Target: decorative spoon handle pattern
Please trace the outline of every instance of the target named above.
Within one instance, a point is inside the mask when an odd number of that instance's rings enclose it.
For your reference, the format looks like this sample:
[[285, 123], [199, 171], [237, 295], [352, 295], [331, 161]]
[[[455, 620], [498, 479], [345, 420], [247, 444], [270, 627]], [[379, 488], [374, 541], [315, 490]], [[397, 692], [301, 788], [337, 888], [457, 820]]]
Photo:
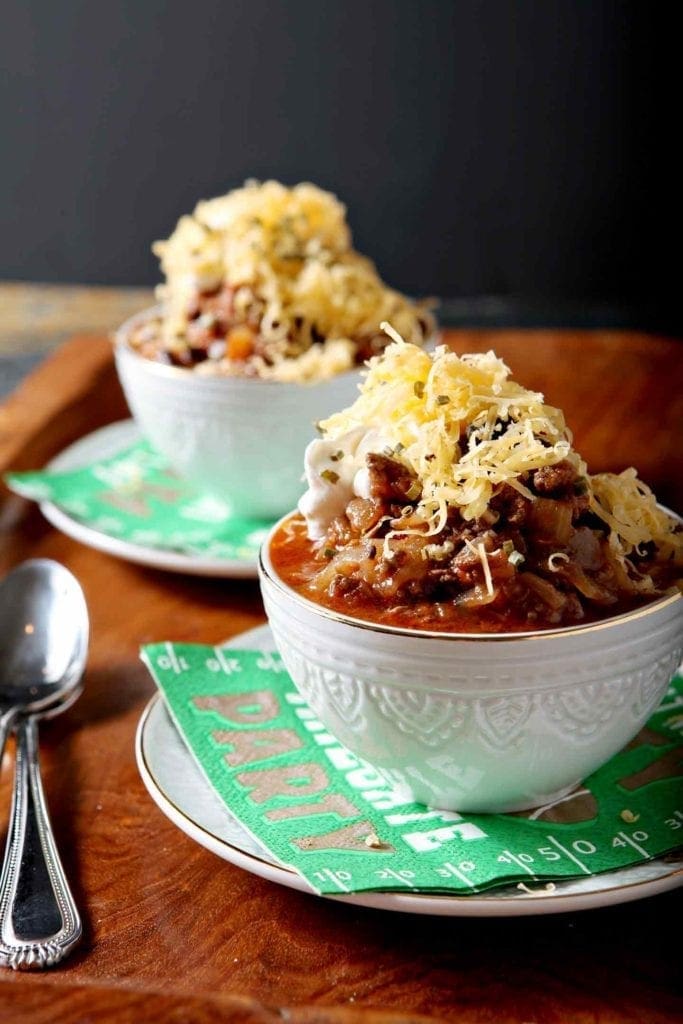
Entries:
[[39, 969], [57, 964], [81, 938], [82, 926], [56, 847], [43, 790], [39, 767], [36, 716], [18, 718], [16, 730], [16, 746], [15, 784], [4, 861], [0, 878], [0, 964], [15, 969]]

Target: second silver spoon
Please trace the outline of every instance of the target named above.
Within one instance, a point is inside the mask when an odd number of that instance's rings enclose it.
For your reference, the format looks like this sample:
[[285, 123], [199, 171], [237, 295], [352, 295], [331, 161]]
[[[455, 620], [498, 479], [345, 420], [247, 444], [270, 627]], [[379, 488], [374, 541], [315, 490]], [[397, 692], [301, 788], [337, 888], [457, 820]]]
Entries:
[[80, 682], [86, 659], [89, 629], [87, 609], [81, 588], [71, 573], [58, 563], [43, 559], [25, 561], [0, 583], [0, 757], [8, 730], [15, 725], [17, 736], [14, 797], [0, 882], [0, 963], [17, 969], [49, 967], [62, 959], [81, 937], [81, 922], [58, 855], [42, 787], [38, 758], [37, 717], [56, 714], [72, 703], [80, 691]]

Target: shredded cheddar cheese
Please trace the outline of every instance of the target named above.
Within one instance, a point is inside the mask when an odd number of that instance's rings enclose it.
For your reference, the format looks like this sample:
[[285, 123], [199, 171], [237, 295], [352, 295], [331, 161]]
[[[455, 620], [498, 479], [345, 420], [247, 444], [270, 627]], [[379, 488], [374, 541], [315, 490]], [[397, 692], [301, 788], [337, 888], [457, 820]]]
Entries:
[[[439, 534], [446, 524], [448, 508], [457, 508], [466, 521], [484, 517], [491, 500], [502, 485], [508, 485], [530, 500], [536, 499], [522, 479], [537, 469], [568, 461], [585, 481], [590, 509], [610, 527], [609, 545], [622, 564], [645, 543], [654, 542], [665, 557], [683, 558], [683, 535], [675, 521], [658, 506], [654, 495], [631, 468], [619, 474], [588, 475], [585, 463], [572, 446], [572, 436], [559, 409], [546, 404], [542, 394], [527, 390], [510, 378], [510, 369], [492, 352], [459, 356], [442, 346], [430, 353], [403, 340], [390, 325], [382, 325], [394, 340], [382, 354], [371, 359], [357, 401], [319, 424], [326, 444], [362, 430], [382, 436], [385, 452], [414, 471], [422, 491], [415, 511], [423, 526], [389, 531], [384, 540], [385, 557], [389, 557], [391, 538], [401, 533]], [[481, 543], [475, 551], [481, 562], [487, 590], [492, 591], [491, 575], [485, 548]], [[548, 569], [556, 572], [568, 556], [559, 552], [548, 557]], [[517, 564], [524, 557], [514, 552]], [[643, 589], [652, 583], [645, 578]]]
[[486, 550], [483, 543], [479, 542], [477, 546], [477, 553], [482, 565], [488, 595], [494, 595], [494, 590], [491, 573]]
[[[165, 307], [161, 332], [168, 351], [181, 350], [186, 343], [190, 307], [196, 294], [230, 286], [235, 313], [244, 324], [258, 325], [258, 333], [267, 348], [268, 359], [253, 359], [259, 376], [286, 381], [307, 381], [328, 378], [353, 366], [356, 339], [377, 336], [380, 322], [389, 318], [404, 337], [418, 343], [425, 340], [421, 319], [431, 320], [423, 305], [413, 303], [384, 284], [372, 262], [354, 250], [345, 207], [334, 195], [306, 182], [290, 188], [276, 181], [248, 181], [243, 187], [198, 204], [192, 214], [181, 217], [171, 237], [153, 244], [167, 282], [156, 290]], [[199, 373], [231, 373], [231, 362], [205, 361]]]
[[660, 546], [676, 546], [676, 537], [672, 534], [670, 517], [657, 504], [655, 495], [637, 476], [636, 470], [631, 467], [618, 474], [605, 473], [593, 475], [591, 481], [590, 507], [620, 538], [626, 554], [637, 551], [640, 546], [654, 541]]
[[[491, 352], [460, 357], [441, 346], [432, 354], [400, 339], [370, 361], [359, 399], [351, 406], [319, 424], [326, 438], [334, 439], [359, 426], [379, 429], [397, 454], [417, 475], [423, 489], [418, 509], [436, 534], [442, 529], [449, 505], [458, 507], [467, 520], [483, 515], [498, 484], [507, 483], [528, 497], [533, 497], [519, 480], [521, 474], [570, 458], [582, 473], [586, 468], [571, 447], [571, 437], [560, 410], [544, 404], [543, 395], [526, 390], [509, 378], [509, 368]], [[439, 396], [448, 396], [448, 402], [439, 402]]]

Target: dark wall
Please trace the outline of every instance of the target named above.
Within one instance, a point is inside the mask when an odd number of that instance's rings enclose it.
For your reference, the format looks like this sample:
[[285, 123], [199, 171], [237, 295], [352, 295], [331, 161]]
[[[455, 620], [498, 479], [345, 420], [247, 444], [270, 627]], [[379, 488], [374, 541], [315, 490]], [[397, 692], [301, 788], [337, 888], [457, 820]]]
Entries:
[[374, 257], [386, 279], [408, 291], [452, 296], [499, 295], [551, 301], [566, 299], [646, 307], [675, 318], [677, 271], [662, 253], [669, 235], [678, 242], [678, 198], [668, 140], [678, 118], [672, 29], [663, 21], [669, 6], [594, 0], [115, 0], [12, 0], [4, 5], [0, 46], [6, 83], [0, 95], [0, 277], [127, 284], [153, 282], [159, 275], [148, 245], [171, 230], [180, 212], [251, 177], [313, 181], [333, 190], [346, 202], [357, 247]]

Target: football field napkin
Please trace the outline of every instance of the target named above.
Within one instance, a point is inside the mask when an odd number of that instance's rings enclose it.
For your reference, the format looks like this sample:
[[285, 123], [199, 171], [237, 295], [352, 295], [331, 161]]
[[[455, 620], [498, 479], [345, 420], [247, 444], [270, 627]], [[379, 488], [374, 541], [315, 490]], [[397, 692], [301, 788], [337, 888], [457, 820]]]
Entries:
[[683, 678], [674, 679], [659, 709], [634, 741], [569, 796], [551, 806], [516, 814], [477, 815], [443, 812], [403, 801], [374, 768], [359, 760], [331, 736], [297, 692], [278, 656], [255, 651], [162, 642], [144, 647], [141, 654], [163, 696], [174, 723], [210, 785], [239, 822], [281, 863], [296, 870], [321, 894], [379, 890], [469, 894], [517, 882], [533, 891], [553, 882], [631, 866], [679, 847], [683, 838], [682, 772]]
[[144, 441], [139, 441], [114, 455], [78, 469], [63, 472], [47, 470], [6, 474], [5, 481], [18, 494], [37, 501], [50, 501], [74, 519], [102, 533], [134, 544], [213, 559], [255, 560], [270, 523], [231, 516], [225, 504], [216, 498], [200, 493], [172, 472], [163, 458]]

